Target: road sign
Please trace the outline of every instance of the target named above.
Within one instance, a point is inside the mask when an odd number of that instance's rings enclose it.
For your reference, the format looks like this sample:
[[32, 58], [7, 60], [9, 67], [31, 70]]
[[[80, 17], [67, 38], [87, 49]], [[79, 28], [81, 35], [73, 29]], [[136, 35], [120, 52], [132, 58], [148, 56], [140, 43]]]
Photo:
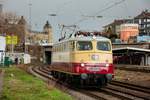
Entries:
[[6, 44], [12, 44], [16, 45], [18, 41], [18, 37], [16, 36], [11, 36], [7, 35], [6, 38]]
[[18, 39], [17, 36], [12, 36], [12, 44], [17, 44]]

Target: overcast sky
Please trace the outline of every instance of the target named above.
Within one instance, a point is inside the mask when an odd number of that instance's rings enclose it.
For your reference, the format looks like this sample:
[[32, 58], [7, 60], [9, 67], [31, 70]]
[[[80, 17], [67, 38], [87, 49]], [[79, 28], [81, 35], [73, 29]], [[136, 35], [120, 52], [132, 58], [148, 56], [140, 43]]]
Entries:
[[[53, 28], [54, 33], [54, 37], [56, 40], [59, 36], [60, 28], [59, 30], [58, 24], [62, 24], [69, 25], [77, 24], [81, 30], [88, 30], [90, 31], [95, 30], [99, 31], [102, 30], [102, 27], [110, 23], [115, 19], [128, 18], [132, 18], [137, 15], [141, 13], [142, 10], [148, 9], [150, 12], [150, 0], [4, 0], [0, 0], [1, 3], [3, 3], [4, 11], [10, 11], [16, 13], [16, 14], [21, 16], [22, 14], [26, 19], [29, 24], [30, 9], [29, 11], [29, 4], [33, 4], [31, 6], [31, 18], [32, 28], [33, 30], [42, 31], [43, 26], [47, 19], [49, 21]], [[87, 16], [102, 16], [102, 18], [96, 18], [84, 17]], [[58, 15], [54, 17], [50, 16], [48, 15], [54, 13]]]

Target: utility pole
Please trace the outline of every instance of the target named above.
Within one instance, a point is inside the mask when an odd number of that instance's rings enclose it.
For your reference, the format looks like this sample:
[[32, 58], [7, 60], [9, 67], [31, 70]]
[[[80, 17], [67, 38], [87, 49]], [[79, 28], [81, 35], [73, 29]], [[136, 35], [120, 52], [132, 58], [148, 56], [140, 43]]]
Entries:
[[11, 50], [12, 48], [11, 52], [14, 53], [14, 47], [13, 36], [13, 32], [11, 35]]
[[31, 14], [31, 9], [32, 5], [33, 4], [29, 3], [29, 29], [31, 33], [32, 26], [31, 19], [32, 21]]
[[3, 6], [0, 2], [0, 15], [3, 11]]
[[[29, 8], [29, 32], [31, 32], [32, 26], [31, 19], [32, 21], [31, 12], [32, 3], [30, 3], [28, 4]], [[26, 33], [24, 36], [25, 40], [24, 38], [24, 47], [25, 51], [23, 52], [28, 53], [27, 38]]]

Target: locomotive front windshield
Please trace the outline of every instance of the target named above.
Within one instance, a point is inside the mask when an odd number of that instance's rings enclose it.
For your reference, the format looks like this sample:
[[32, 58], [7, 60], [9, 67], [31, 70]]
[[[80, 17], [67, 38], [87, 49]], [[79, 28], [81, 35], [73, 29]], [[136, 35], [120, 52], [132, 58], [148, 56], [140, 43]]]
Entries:
[[109, 42], [104, 42], [101, 41], [97, 42], [97, 49], [99, 50], [106, 51], [110, 51], [111, 49], [111, 47]]
[[88, 41], [78, 41], [77, 44], [77, 50], [81, 51], [88, 50], [92, 50], [93, 49], [92, 44], [92, 42]]

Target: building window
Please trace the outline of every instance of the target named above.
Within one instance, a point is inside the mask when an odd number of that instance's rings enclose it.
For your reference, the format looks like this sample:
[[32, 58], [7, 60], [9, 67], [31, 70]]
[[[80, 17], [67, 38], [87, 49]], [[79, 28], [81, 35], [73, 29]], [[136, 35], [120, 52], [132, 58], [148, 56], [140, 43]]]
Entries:
[[150, 27], [150, 24], [147, 24], [147, 27]]
[[141, 24], [141, 19], [139, 19], [139, 24]]
[[69, 47], [71, 51], [74, 51], [75, 47], [75, 42], [74, 41], [70, 41], [69, 43]]
[[147, 22], [147, 19], [144, 19], [144, 22]]
[[150, 22], [150, 19], [147, 19], [147, 22]]

